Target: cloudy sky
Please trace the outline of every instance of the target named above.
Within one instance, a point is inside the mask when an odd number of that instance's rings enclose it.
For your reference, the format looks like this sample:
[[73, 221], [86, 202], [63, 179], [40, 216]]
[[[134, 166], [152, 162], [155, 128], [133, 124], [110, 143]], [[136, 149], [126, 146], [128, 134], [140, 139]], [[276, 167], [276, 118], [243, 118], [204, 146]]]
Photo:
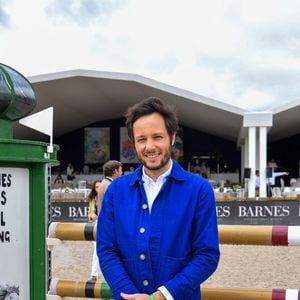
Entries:
[[0, 61], [16, 69], [26, 76], [31, 76], [75, 69], [85, 69], [103, 71], [134, 73], [237, 106], [251, 110], [264, 110], [300, 99], [300, 0], [169, 0], [4, 0], [0, 0]]

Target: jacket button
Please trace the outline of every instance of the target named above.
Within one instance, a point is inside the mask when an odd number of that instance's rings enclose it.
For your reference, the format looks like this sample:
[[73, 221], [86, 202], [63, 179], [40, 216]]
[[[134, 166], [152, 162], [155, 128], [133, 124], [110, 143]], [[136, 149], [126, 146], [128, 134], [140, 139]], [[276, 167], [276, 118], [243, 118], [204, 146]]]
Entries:
[[139, 231], [142, 235], [145, 231], [145, 228], [143, 227], [142, 226], [139, 230]]
[[144, 210], [148, 208], [148, 206], [145, 202], [142, 206], [142, 207]]
[[140, 254], [139, 258], [140, 256], [140, 260], [144, 261], [146, 258], [147, 257], [143, 254]]
[[144, 280], [143, 283], [144, 286], [148, 286], [149, 284], [148, 280]]

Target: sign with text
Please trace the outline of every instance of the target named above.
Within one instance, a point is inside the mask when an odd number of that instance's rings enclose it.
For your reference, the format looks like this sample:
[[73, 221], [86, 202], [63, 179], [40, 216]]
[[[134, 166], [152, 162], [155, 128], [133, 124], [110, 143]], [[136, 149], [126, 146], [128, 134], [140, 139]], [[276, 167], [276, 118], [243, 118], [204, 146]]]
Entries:
[[[219, 224], [230, 225], [300, 225], [300, 201], [286, 200], [265, 201], [261, 200], [254, 201], [250, 200], [246, 201], [217, 201], [216, 206], [216, 210]], [[88, 202], [84, 201], [53, 201], [51, 204], [51, 222], [88, 222], [88, 211], [89, 209]]]
[[279, 200], [269, 201], [258, 200], [256, 201], [217, 201], [217, 209], [218, 222], [219, 224], [238, 225], [300, 225], [300, 201]]
[[52, 201], [51, 204], [51, 222], [88, 222], [89, 205], [88, 202], [84, 201], [61, 201], [63, 202], [56, 201]]
[[29, 170], [24, 168], [0, 168], [0, 267], [0, 289], [1, 293], [7, 295], [7, 299], [30, 299], [30, 294], [29, 241]]

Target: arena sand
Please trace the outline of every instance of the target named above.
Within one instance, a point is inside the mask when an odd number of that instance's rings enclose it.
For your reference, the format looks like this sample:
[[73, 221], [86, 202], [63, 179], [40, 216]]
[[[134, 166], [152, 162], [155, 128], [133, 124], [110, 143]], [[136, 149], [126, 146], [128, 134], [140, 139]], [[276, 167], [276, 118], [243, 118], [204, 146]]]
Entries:
[[[217, 271], [202, 285], [213, 287], [234, 287], [257, 288], [283, 288], [300, 289], [300, 247], [264, 246], [221, 245], [221, 259]], [[52, 252], [52, 278], [86, 280], [90, 277], [91, 261], [93, 250], [93, 243], [82, 241], [72, 241], [68, 242], [64, 242], [60, 245], [55, 247]], [[69, 300], [81, 300], [86, 298], [65, 298]]]

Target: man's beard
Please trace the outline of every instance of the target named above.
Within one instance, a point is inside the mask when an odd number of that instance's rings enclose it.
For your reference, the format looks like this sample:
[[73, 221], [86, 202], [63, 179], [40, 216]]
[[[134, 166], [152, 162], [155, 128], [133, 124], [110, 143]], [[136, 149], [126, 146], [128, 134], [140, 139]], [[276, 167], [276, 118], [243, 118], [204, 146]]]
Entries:
[[139, 160], [144, 166], [146, 168], [149, 170], [153, 171], [158, 170], [162, 168], [167, 165], [171, 157], [171, 148], [170, 146], [168, 150], [162, 158], [159, 164], [154, 166], [147, 164], [147, 161], [143, 159], [141, 155], [137, 155]]

